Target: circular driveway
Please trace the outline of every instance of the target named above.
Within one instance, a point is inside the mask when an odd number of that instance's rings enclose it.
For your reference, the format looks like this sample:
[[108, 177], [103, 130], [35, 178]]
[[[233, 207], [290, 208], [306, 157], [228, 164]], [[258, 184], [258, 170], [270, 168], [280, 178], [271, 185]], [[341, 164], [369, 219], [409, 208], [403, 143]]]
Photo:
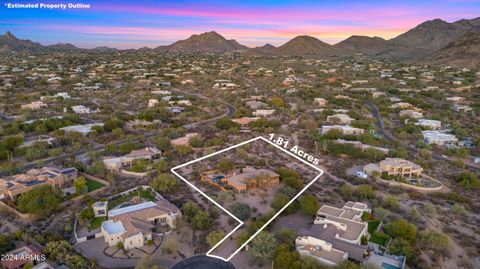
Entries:
[[195, 256], [186, 259], [178, 263], [171, 268], [172, 269], [235, 269], [235, 267], [229, 262], [225, 262], [219, 259], [214, 258], [206, 256]]

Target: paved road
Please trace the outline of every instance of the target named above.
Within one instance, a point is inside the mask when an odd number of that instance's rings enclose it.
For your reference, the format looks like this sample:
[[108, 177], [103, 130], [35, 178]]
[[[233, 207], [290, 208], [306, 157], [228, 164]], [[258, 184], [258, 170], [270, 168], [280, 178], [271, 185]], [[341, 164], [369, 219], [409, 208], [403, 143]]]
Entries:
[[[92, 148], [84, 148], [74, 152], [70, 153], [66, 153], [59, 156], [53, 157], [48, 158], [28, 163], [23, 166], [18, 169], [20, 170], [27, 170], [33, 168], [40, 162], [47, 164], [57, 161], [77, 156], [82, 155], [89, 151], [104, 151], [105, 145], [101, 145], [97, 145]], [[196, 127], [199, 125], [203, 125], [214, 122], [221, 118], [226, 117], [233, 117], [236, 110], [234, 106], [230, 104], [225, 102], [220, 101], [218, 102], [227, 106], [227, 111], [223, 114], [219, 116], [214, 117], [210, 119], [204, 120], [194, 123], [184, 125], [183, 127], [187, 129], [191, 129]], [[200, 98], [208, 100], [212, 100], [211, 98], [195, 93], [191, 93], [175, 89], [174, 91], [182, 93], [182, 94], [195, 96]], [[141, 138], [135, 138], [133, 139], [126, 139], [112, 142], [113, 144], [118, 145], [127, 142], [133, 142], [138, 140]], [[153, 132], [144, 134], [143, 138], [148, 138], [159, 134], [162, 130], [158, 130]], [[4, 176], [7, 174], [4, 172], [0, 172], [0, 176]]]
[[[366, 104], [371, 108], [373, 117], [375, 118], [376, 124], [383, 136], [384, 137], [390, 141], [399, 143], [400, 144], [406, 146], [407, 150], [413, 153], [418, 153], [418, 149], [413, 146], [409, 145], [407, 145], [402, 141], [386, 131], [385, 128], [384, 124], [377, 106], [372, 102], [370, 101], [366, 101]], [[433, 153], [432, 158], [436, 160], [450, 161], [454, 161], [455, 159], [438, 155]], [[473, 164], [467, 163], [465, 163], [465, 166], [471, 168], [475, 169], [480, 170], [480, 166], [477, 166]]]
[[174, 269], [235, 269], [235, 268], [232, 263], [228, 262], [225, 262], [219, 259], [214, 258], [201, 255], [197, 256], [194, 256], [183, 260], [178, 263], [171, 268]]

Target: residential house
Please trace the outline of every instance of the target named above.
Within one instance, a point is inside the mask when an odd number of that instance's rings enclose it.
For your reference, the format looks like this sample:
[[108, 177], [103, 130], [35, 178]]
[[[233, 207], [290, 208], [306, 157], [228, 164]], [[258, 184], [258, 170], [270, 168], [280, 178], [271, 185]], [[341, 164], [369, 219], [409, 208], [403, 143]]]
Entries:
[[21, 105], [21, 109], [39, 110], [45, 108], [49, 106], [45, 103], [41, 101], [34, 101], [28, 104]]
[[2, 255], [1, 264], [3, 269], [18, 269], [22, 268], [28, 264], [35, 266], [45, 260], [46, 258], [45, 254], [42, 254], [36, 247], [32, 245], [27, 245], [29, 246], [24, 246], [3, 254]]
[[303, 256], [311, 257], [326, 265], [334, 266], [339, 264], [346, 260], [351, 260], [359, 263], [363, 263], [368, 255], [367, 246], [361, 245], [361, 238], [368, 234], [368, 225], [360, 219], [364, 212], [371, 212], [367, 205], [362, 203], [348, 202], [342, 208], [338, 208], [326, 205], [323, 205], [318, 211], [314, 223], [310, 228], [300, 230], [299, 235], [295, 241], [297, 251]]
[[449, 145], [455, 145], [458, 143], [458, 139], [455, 135], [446, 133], [442, 131], [422, 131], [422, 133], [423, 139], [426, 144]]
[[323, 107], [327, 105], [328, 101], [326, 99], [322, 98], [314, 98], [314, 103], [319, 106]]
[[453, 106], [452, 104], [452, 110], [456, 112], [466, 112], [464, 113], [472, 112], [473, 110], [473, 108], [469, 106], [465, 105], [454, 104]]
[[92, 208], [94, 212], [94, 216], [97, 217], [105, 217], [107, 216], [108, 208], [108, 201], [97, 201], [99, 202], [95, 202], [92, 206]]
[[238, 173], [234, 171], [229, 174], [220, 173], [218, 170], [213, 170], [202, 173], [201, 180], [210, 184], [222, 187], [225, 186], [229, 186], [233, 188], [236, 192], [252, 191], [258, 188], [266, 189], [267, 188], [271, 188], [279, 184], [279, 175], [276, 173], [268, 169], [258, 169], [251, 167], [246, 167], [241, 169]]
[[275, 112], [275, 110], [273, 109], [269, 110], [256, 110], [256, 111], [252, 113], [255, 117], [265, 117], [273, 115]]
[[118, 171], [123, 168], [132, 166], [134, 160], [141, 159], [151, 161], [160, 158], [161, 154], [161, 151], [155, 147], [145, 147], [144, 149], [136, 150], [131, 151], [130, 153], [124, 156], [120, 157], [106, 158], [102, 160], [104, 164], [106, 169], [110, 171]]
[[327, 122], [335, 124], [339, 124], [346, 125], [351, 124], [351, 122], [355, 120], [348, 115], [346, 114], [335, 114], [333, 115], [327, 116]]
[[389, 107], [393, 109], [397, 108], [404, 109], [411, 108], [412, 106], [411, 104], [404, 102], [401, 102], [393, 104]]
[[88, 108], [82, 105], [71, 106], [72, 111], [77, 114], [89, 114], [98, 112], [98, 109], [94, 111], [90, 110], [90, 108]]
[[29, 191], [35, 187], [47, 184], [55, 188], [61, 188], [73, 182], [78, 176], [78, 171], [74, 168], [59, 169], [52, 167], [45, 167], [38, 169], [30, 169], [25, 173], [3, 178], [0, 178], [0, 193], [1, 193], [13, 200], [20, 195]]
[[423, 168], [419, 165], [407, 160], [399, 158], [387, 158], [378, 164], [371, 163], [364, 166], [364, 172], [369, 175], [373, 175], [374, 171], [380, 174], [386, 173], [390, 176], [410, 177], [415, 176], [419, 177], [423, 171]]
[[256, 121], [260, 119], [259, 117], [241, 117], [243, 118], [232, 119], [232, 121], [242, 126], [245, 126], [252, 122]]
[[324, 125], [326, 126], [322, 126], [321, 131], [322, 136], [332, 130], [336, 130], [340, 131], [343, 135], [359, 135], [364, 133], [364, 130], [346, 125], [345, 126], [341, 125], [336, 125], [330, 126]]
[[441, 127], [441, 122], [437, 120], [423, 119], [419, 119], [417, 123], [414, 124], [416, 125], [428, 128], [434, 130], [440, 129]]
[[419, 119], [423, 118], [423, 114], [424, 113], [413, 110], [401, 110], [399, 113], [399, 117], [406, 117], [414, 119]]
[[342, 144], [351, 144], [360, 149], [363, 151], [365, 151], [369, 149], [374, 149], [383, 152], [384, 154], [388, 154], [389, 150], [388, 148], [385, 148], [373, 146], [365, 144], [364, 144], [360, 141], [354, 141], [339, 139], [335, 140], [335, 143]]
[[151, 108], [156, 106], [159, 102], [159, 100], [157, 99], [149, 99], [148, 104], [148, 108]]
[[153, 240], [153, 228], [157, 225], [163, 225], [175, 228], [175, 219], [181, 215], [180, 211], [177, 207], [166, 200], [163, 199], [155, 202], [148, 202], [112, 210], [108, 211], [108, 220], [104, 221], [101, 226], [101, 231], [108, 246], [116, 246], [120, 241], [123, 245], [126, 250], [143, 247], [148, 241]]
[[267, 104], [259, 101], [253, 100], [252, 101], [248, 101], [246, 102], [246, 106], [253, 110], [260, 109], [258, 108], [263, 108], [267, 107]]
[[76, 125], [68, 126], [60, 128], [60, 130], [62, 130], [68, 133], [69, 132], [77, 132], [82, 134], [83, 135], [87, 135], [91, 132], [93, 131], [93, 127], [98, 126], [103, 126], [103, 123], [91, 123], [93, 124]]

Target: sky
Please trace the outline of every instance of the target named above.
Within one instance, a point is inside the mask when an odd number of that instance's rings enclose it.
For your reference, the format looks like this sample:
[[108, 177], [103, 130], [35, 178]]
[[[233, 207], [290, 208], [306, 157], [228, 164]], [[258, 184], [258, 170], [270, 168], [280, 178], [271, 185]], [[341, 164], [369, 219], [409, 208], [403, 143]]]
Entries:
[[[0, 0], [0, 33], [10, 31], [19, 38], [32, 40], [45, 45], [60, 43], [70, 43], [79, 47], [90, 48], [98, 46], [107, 46], [122, 49], [168, 45], [178, 40], [185, 39], [192, 35], [214, 30], [228, 39], [235, 39], [241, 44], [252, 47], [259, 46], [269, 43], [278, 46], [298, 35], [309, 35], [331, 44], [337, 43], [353, 35], [375, 36], [390, 39], [406, 31], [427, 20], [438, 18], [451, 22], [461, 19], [472, 19], [480, 16], [480, 0], [404, 0], [400, 1], [380, 0], [367, 1], [355, 0], [346, 1], [342, 0], [245, 0], [241, 1], [217, 0], [194, 1], [186, 0], [155, 1], [135, 0], [70, 1], [60, 0], [30, 1]], [[92, 5], [89, 9], [22, 9], [6, 8], [6, 3], [80, 3]]]

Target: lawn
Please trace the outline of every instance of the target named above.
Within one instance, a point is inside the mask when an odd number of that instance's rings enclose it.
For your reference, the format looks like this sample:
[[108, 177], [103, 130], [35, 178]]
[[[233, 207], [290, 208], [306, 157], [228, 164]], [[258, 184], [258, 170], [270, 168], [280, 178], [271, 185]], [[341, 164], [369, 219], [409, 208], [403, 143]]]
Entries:
[[380, 222], [379, 220], [375, 220], [373, 221], [369, 221], [368, 224], [368, 231], [371, 236], [369, 241], [380, 245], [385, 246], [388, 241], [390, 238], [390, 236], [382, 232], [377, 232], [377, 229], [380, 224]]
[[93, 191], [101, 188], [105, 186], [105, 185], [102, 184], [98, 182], [87, 178], [86, 180], [86, 184], [87, 186], [88, 192], [92, 192]]
[[371, 236], [369, 241], [376, 244], [383, 246], [386, 246], [387, 243], [390, 238], [390, 236], [382, 232], [374, 232]]
[[151, 192], [146, 190], [141, 190], [143, 191], [134, 191], [134, 192], [127, 195], [121, 196], [108, 201], [108, 208], [109, 210], [116, 207], [121, 204], [128, 201], [132, 198], [136, 196], [139, 196], [149, 201], [155, 201], [155, 197], [154, 196]]
[[371, 234], [373, 234], [377, 229], [380, 224], [380, 221], [378, 220], [372, 220], [374, 221], [369, 221], [368, 224], [368, 232]]
[[103, 221], [104, 221], [108, 218], [104, 217], [97, 217], [93, 218], [90, 222], [89, 227], [88, 227], [90, 231], [94, 230], [100, 227]]

